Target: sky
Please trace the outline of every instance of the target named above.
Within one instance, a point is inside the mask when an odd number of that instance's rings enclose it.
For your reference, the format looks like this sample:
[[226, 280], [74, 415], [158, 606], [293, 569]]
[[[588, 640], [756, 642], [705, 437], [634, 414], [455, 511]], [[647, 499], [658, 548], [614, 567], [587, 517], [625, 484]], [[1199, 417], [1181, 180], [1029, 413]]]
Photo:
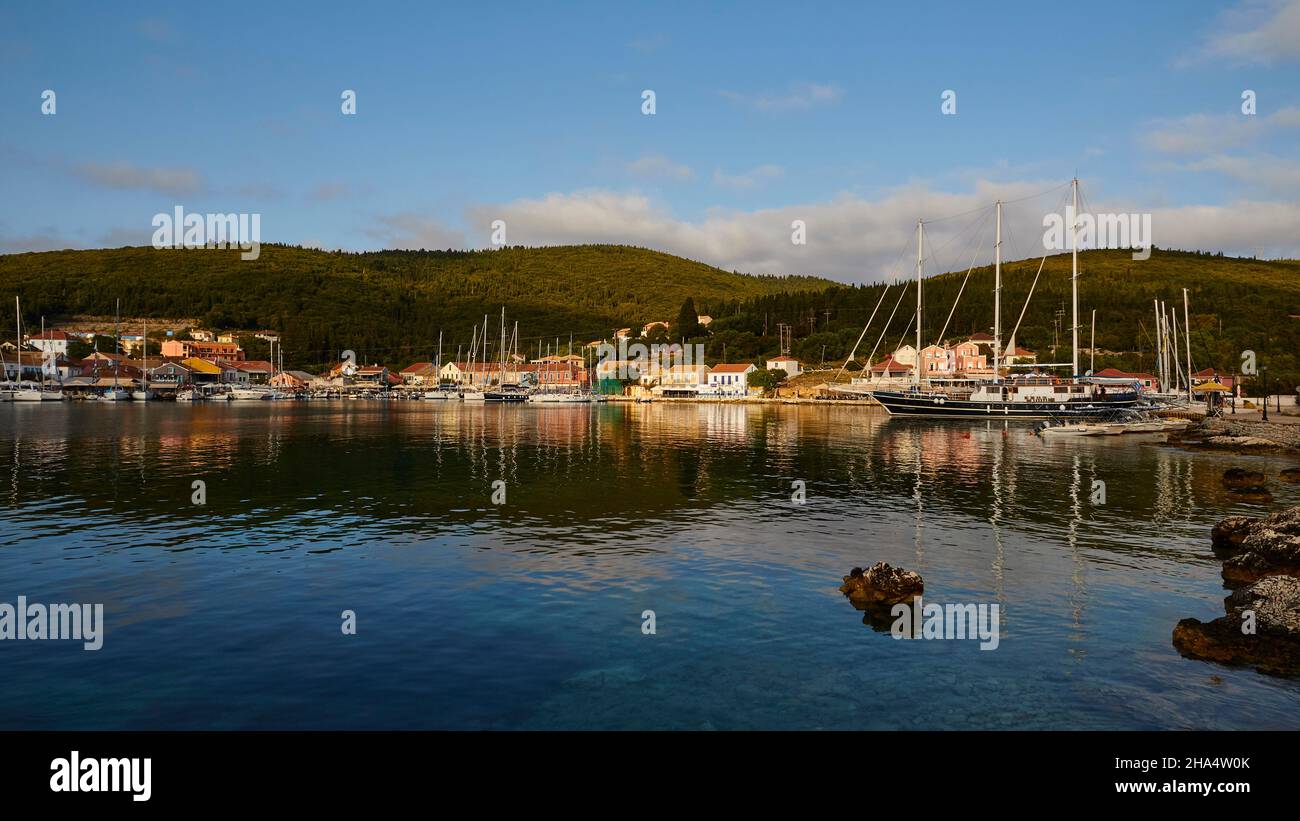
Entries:
[[[744, 273], [821, 275], [846, 282], [876, 282], [914, 272], [916, 220], [927, 219], [926, 273], [957, 269], [992, 259], [991, 203], [1005, 199], [1006, 258], [1042, 256], [1045, 214], [1059, 210], [1075, 175], [1091, 212], [1150, 215], [1154, 245], [1267, 257], [1300, 258], [1300, 0], [1051, 3], [365, 3], [62, 3], [0, 7], [0, 253], [150, 244], [156, 213], [258, 213], [263, 241], [343, 249], [491, 247], [497, 219], [510, 246], [603, 242], [652, 247]], [[355, 114], [343, 113], [343, 91], [355, 91]], [[54, 114], [42, 113], [46, 90], [54, 91]], [[803, 222], [803, 244], [792, 241], [795, 220]], [[1242, 111], [1249, 90], [1255, 113]]]

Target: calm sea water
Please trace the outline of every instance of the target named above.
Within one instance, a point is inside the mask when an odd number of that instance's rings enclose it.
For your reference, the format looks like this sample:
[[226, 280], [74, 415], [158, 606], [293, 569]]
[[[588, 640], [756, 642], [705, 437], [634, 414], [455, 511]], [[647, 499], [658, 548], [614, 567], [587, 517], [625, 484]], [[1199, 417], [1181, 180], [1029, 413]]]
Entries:
[[[1192, 453], [1150, 441], [1042, 442], [1025, 427], [892, 419], [860, 408], [714, 405], [477, 406], [455, 403], [68, 404], [0, 406], [0, 470], [6, 522], [0, 540], [0, 601], [103, 602], [107, 627], [103, 650], [86, 653], [77, 642], [0, 642], [0, 728], [1300, 728], [1300, 683], [1183, 659], [1170, 646], [1177, 619], [1221, 616], [1224, 591], [1208, 540], [1209, 527], [1224, 515], [1265, 509], [1235, 502], [1218, 482], [1228, 465], [1258, 465], [1274, 477], [1286, 459]], [[849, 568], [881, 559], [922, 573], [928, 601], [1001, 604], [1003, 637], [997, 650], [981, 652], [976, 641], [900, 641], [869, 627], [836, 588]], [[1300, 489], [1274, 483], [1275, 506], [1300, 503]], [[356, 611], [357, 635], [342, 635], [341, 611]], [[1106, 482], [1106, 504], [1090, 503], [1094, 479]], [[790, 503], [795, 480], [806, 482], [807, 504]], [[641, 633], [644, 610], [655, 611], [656, 635]], [[493, 481], [505, 480], [506, 504], [492, 504]], [[195, 480], [206, 482], [207, 504], [192, 504]]]

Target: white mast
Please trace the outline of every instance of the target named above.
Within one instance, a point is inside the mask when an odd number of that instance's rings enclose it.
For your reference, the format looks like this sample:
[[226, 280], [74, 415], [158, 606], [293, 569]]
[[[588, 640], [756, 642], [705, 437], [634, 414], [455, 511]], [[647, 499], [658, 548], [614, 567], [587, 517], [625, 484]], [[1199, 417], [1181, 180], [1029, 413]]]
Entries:
[[995, 278], [995, 284], [994, 293], [995, 297], [993, 358], [994, 380], [1000, 381], [1001, 343], [1001, 316], [1000, 311], [1001, 271], [1002, 257], [1001, 253], [1002, 235], [1002, 200], [996, 202]]
[[1078, 224], [1078, 181], [1076, 177], [1072, 182], [1073, 201], [1071, 234], [1072, 256], [1072, 322], [1073, 376], [1077, 376], [1079, 372], [1078, 337], [1078, 238], [1077, 234]]
[[1160, 363], [1159, 319], [1159, 313], [1158, 300], [1153, 300], [1153, 308], [1155, 312], [1155, 325], [1153, 329], [1153, 367], [1156, 373], [1157, 377], [1161, 382], [1161, 391], [1163, 391], [1163, 381]]
[[1189, 318], [1188, 289], [1183, 288], [1184, 304], [1184, 323], [1185, 345], [1187, 368], [1186, 372], [1187, 376], [1188, 398], [1189, 404], [1192, 400], [1192, 382], [1190, 342], [1190, 327]]
[[1091, 316], [1090, 349], [1090, 373], [1095, 373], [1095, 331], [1096, 309], [1092, 309]]
[[21, 313], [19, 296], [15, 295], [16, 324], [16, 336], [17, 352], [16, 356], [18, 364], [17, 372], [18, 376], [19, 387], [21, 387], [23, 376], [22, 343], [21, 322]]
[[922, 307], [922, 288], [923, 230], [923, 221], [918, 218], [917, 285], [916, 337], [916, 349], [914, 358], [913, 379], [914, 384], [920, 384], [920, 372], [922, 364], [921, 357], [922, 340], [921, 333]]
[[1172, 345], [1173, 343], [1172, 360], [1175, 377], [1176, 387], [1181, 380], [1181, 370], [1179, 364], [1179, 346], [1177, 337], [1178, 333], [1178, 329], [1176, 315], [1176, 311], [1171, 308]]
[[41, 318], [41, 340], [42, 340], [40, 348], [42, 352], [41, 358], [40, 381], [42, 389], [44, 388], [45, 378], [45, 352], [46, 348], [44, 315]]

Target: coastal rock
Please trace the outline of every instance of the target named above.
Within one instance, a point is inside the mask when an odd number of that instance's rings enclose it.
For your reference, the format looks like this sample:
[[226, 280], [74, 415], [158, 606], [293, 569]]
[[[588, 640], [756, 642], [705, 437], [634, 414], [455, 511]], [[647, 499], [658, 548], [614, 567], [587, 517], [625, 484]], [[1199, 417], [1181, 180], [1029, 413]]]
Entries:
[[1279, 475], [1279, 477], [1282, 481], [1290, 483], [1300, 483], [1300, 468], [1288, 468], [1282, 470]]
[[1239, 516], [1230, 517], [1218, 523], [1212, 530], [1211, 539], [1216, 551], [1231, 554], [1223, 563], [1223, 578], [1233, 582], [1253, 582], [1268, 576], [1281, 575], [1300, 576], [1300, 506], [1295, 506], [1259, 519]]
[[1273, 497], [1270, 491], [1266, 487], [1248, 487], [1231, 489], [1229, 492], [1234, 499], [1245, 502], [1261, 504], [1267, 504], [1273, 501]]
[[895, 604], [911, 600], [923, 592], [923, 580], [919, 574], [892, 566], [884, 562], [879, 562], [865, 570], [855, 567], [848, 576], [843, 577], [844, 584], [839, 588], [859, 610], [869, 607], [888, 608]]
[[1173, 646], [1186, 657], [1232, 665], [1248, 665], [1268, 674], [1300, 677], [1300, 579], [1288, 576], [1271, 576], [1236, 591], [1225, 599], [1226, 615], [1207, 623], [1192, 618], [1180, 620], [1173, 632]]
[[1263, 473], [1256, 471], [1252, 471], [1237, 467], [1233, 467], [1225, 471], [1222, 478], [1223, 485], [1228, 488], [1254, 488], [1262, 486], [1266, 480]]

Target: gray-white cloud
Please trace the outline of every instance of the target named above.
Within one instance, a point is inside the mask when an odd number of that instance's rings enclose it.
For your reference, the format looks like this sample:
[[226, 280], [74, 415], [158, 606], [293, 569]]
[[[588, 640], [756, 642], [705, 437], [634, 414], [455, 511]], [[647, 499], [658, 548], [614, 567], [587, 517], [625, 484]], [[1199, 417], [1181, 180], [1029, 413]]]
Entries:
[[1240, 4], [1221, 16], [1216, 24], [1224, 30], [1214, 34], [1207, 39], [1196, 56], [1201, 59], [1218, 58], [1247, 63], [1267, 63], [1300, 60], [1300, 0], [1252, 0]]
[[185, 195], [197, 193], [203, 189], [202, 177], [196, 170], [189, 168], [153, 168], [137, 166], [127, 162], [106, 163], [84, 162], [71, 167], [72, 174], [85, 182], [99, 187], [121, 190], [144, 190], [173, 195]]
[[722, 90], [721, 95], [734, 103], [765, 112], [780, 112], [805, 110], [838, 102], [843, 96], [843, 91], [833, 84], [805, 83], [793, 86], [783, 91], [750, 93], [742, 93], [730, 90]]
[[641, 178], [657, 180], [688, 181], [694, 178], [694, 171], [687, 165], [673, 161], [663, 155], [655, 154], [649, 154], [640, 157], [627, 165], [626, 169], [629, 174]]

